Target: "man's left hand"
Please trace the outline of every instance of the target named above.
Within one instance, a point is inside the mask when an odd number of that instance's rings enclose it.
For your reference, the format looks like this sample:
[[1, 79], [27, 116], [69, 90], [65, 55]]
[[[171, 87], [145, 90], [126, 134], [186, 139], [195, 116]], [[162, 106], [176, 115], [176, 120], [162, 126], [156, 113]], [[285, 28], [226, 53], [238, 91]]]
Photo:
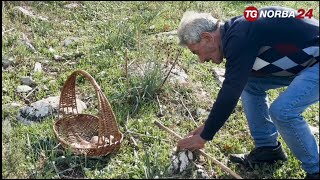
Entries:
[[177, 148], [179, 150], [189, 150], [193, 151], [204, 148], [204, 146], [206, 142], [200, 135], [192, 135], [194, 136], [189, 136], [178, 141]]

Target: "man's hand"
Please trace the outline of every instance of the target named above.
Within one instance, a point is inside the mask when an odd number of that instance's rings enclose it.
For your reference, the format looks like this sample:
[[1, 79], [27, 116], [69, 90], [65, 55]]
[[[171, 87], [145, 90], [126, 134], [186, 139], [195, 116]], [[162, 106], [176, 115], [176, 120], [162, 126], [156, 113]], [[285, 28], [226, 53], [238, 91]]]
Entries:
[[203, 130], [204, 126], [203, 124], [202, 126], [200, 126], [192, 131], [188, 134], [185, 136], [187, 137], [195, 135], [200, 135]]
[[178, 141], [177, 148], [177, 150], [188, 150], [186, 149], [193, 151], [204, 148], [204, 144], [206, 143], [206, 140], [202, 139], [200, 135], [196, 134], [198, 135], [193, 135], [185, 138]]

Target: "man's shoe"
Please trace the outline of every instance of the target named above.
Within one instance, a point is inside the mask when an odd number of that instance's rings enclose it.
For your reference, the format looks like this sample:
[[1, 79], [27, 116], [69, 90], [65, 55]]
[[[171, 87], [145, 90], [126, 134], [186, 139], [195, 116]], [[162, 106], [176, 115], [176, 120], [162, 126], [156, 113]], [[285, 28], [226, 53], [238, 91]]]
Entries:
[[320, 179], [320, 177], [319, 173], [309, 174], [308, 172], [306, 176], [304, 179]]
[[250, 166], [251, 168], [255, 167], [252, 165], [256, 164], [265, 163], [274, 163], [279, 160], [286, 161], [288, 159], [286, 154], [284, 151], [280, 142], [277, 143], [279, 144], [275, 147], [260, 147], [256, 148], [253, 150], [248, 154], [231, 154], [230, 157], [230, 161], [233, 162], [242, 164], [246, 166]]

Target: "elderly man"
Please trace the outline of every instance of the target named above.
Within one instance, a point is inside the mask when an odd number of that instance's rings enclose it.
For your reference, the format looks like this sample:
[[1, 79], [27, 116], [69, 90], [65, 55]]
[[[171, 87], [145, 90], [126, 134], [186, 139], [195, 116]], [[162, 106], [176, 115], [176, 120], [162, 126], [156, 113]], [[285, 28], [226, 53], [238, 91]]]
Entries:
[[[183, 139], [178, 142], [177, 147], [181, 150], [185, 149], [194, 150], [202, 148], [206, 142], [212, 140], [214, 136], [224, 124], [232, 112], [241, 96], [243, 108], [246, 115], [250, 131], [256, 147], [248, 154], [230, 156], [230, 161], [251, 165], [257, 163], [283, 161], [287, 161], [287, 156], [278, 140], [279, 133], [296, 158], [301, 161], [303, 170], [307, 173], [306, 178], [319, 178], [319, 148], [316, 140], [302, 114], [307, 107], [319, 101], [319, 21], [313, 18], [306, 18], [302, 19], [291, 17], [284, 18], [276, 17], [272, 18], [260, 17], [252, 22], [248, 21], [242, 16], [235, 17], [225, 22], [216, 19], [207, 13], [186, 12], [181, 20], [178, 30], [180, 45], [185, 46], [194, 54], [198, 56], [201, 63], [211, 61], [218, 64], [226, 58], [226, 69], [225, 78], [216, 100], [207, 119], [204, 124], [191, 132]], [[269, 105], [266, 90], [287, 86], [286, 90], [282, 93]], [[281, 7], [267, 7], [258, 10], [294, 11], [296, 16], [298, 14], [293, 9]]]

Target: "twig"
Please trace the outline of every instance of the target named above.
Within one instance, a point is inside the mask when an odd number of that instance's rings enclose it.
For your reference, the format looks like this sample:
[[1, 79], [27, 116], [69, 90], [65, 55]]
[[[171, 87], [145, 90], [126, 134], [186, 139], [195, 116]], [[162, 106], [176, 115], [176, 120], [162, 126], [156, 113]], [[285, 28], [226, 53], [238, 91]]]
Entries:
[[132, 141], [135, 148], [136, 149], [138, 149], [138, 146], [136, 141], [130, 134], [130, 137], [129, 137], [131, 141]]
[[[135, 163], [138, 163], [139, 159], [136, 149], [137, 151], [138, 147], [137, 143], [133, 137], [132, 137], [130, 133], [129, 136], [130, 139], [133, 143], [134, 147], [133, 151], [135, 159]], [[127, 123], [128, 125], [129, 117], [129, 111], [127, 114], [127, 118], [125, 124], [125, 128], [126, 132], [128, 132]]]
[[82, 163], [78, 164], [74, 166], [67, 169], [63, 170], [57, 173], [61, 174], [65, 172], [74, 170], [74, 168], [75, 168], [84, 164], [85, 163]]
[[62, 143], [58, 143], [55, 147], [52, 148], [54, 149], [58, 148], [61, 144]]
[[27, 132], [27, 144], [29, 148], [32, 148], [30, 141], [29, 134]]
[[125, 124], [125, 128], [127, 131], [127, 125], [129, 121], [130, 115], [129, 117], [129, 113], [128, 111], [126, 120]]
[[31, 102], [23, 96], [17, 93], [16, 95], [21, 98], [23, 99], [25, 104], [30, 105]]
[[135, 61], [135, 59], [131, 61], [128, 65], [128, 67], [132, 65], [131, 64]]
[[161, 89], [164, 84], [166, 81], [171, 72], [177, 61], [179, 56], [181, 53], [181, 52], [180, 50], [177, 54], [176, 58], [168, 73], [167, 74], [167, 75], [161, 85], [159, 89]]
[[[226, 166], [214, 158], [207, 154], [203, 151], [199, 149], [200, 154], [210, 159], [216, 164], [222, 168], [222, 169], [230, 174], [237, 179], [243, 179], [243, 178]], [[170, 129], [164, 126], [164, 125], [157, 121], [154, 121], [155, 124], [161, 129], [166, 131], [175, 137], [175, 138], [179, 140], [183, 138], [182, 137], [174, 132]]]
[[158, 96], [158, 94], [156, 97], [158, 102], [161, 116], [163, 115], [163, 114], [160, 102]]
[[128, 83], [128, 55], [127, 50], [126, 48], [125, 55], [125, 73], [127, 81]]
[[130, 134], [133, 134], [139, 136], [150, 138], [156, 139], [168, 142], [172, 142], [171, 141], [166, 139], [162, 139], [159, 137], [152, 136], [139, 133], [128, 130], [126, 132]]
[[198, 127], [198, 125], [193, 117], [191, 113], [184, 103], [181, 97], [180, 99], [182, 103], [182, 104], [189, 114], [193, 122], [195, 123], [196, 127]]
[[25, 98], [26, 98], [32, 94], [37, 88], [38, 90], [38, 86], [37, 86], [29, 92]]
[[[129, 134], [129, 137], [131, 141], [132, 141], [135, 148], [138, 148], [138, 146], [134, 138]], [[128, 132], [129, 131], [127, 127], [128, 122], [130, 117], [129, 118], [129, 113], [128, 111], [126, 121], [124, 127], [125, 125], [125, 130]]]
[[55, 161], [51, 161], [52, 164], [58, 177], [61, 178], [59, 172], [59, 171], [55, 165]]
[[165, 67], [167, 67], [169, 62], [170, 53], [169, 52], [166, 60]]
[[141, 58], [141, 50], [140, 37], [139, 30], [137, 30], [138, 46], [138, 56], [140, 60]]

